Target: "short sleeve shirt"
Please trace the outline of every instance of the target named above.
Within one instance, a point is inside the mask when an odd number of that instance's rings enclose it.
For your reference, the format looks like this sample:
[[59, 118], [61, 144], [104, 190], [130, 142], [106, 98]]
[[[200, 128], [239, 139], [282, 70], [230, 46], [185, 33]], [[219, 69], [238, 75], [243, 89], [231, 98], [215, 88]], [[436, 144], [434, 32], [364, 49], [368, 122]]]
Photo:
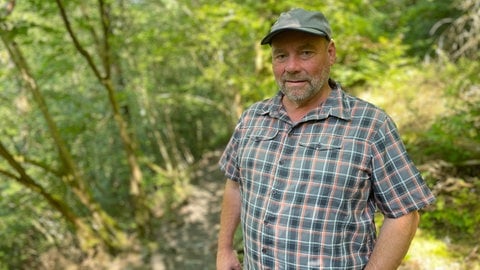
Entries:
[[375, 244], [376, 230], [373, 217], [377, 208], [388, 217], [395, 218], [425, 207], [435, 199], [407, 154], [396, 127], [391, 118], [382, 110], [367, 102], [347, 94], [336, 84], [326, 101], [320, 106], [306, 115], [301, 121], [294, 123], [288, 117], [281, 103], [282, 96], [280, 92], [273, 98], [254, 104], [243, 113], [227, 146], [220, 161], [220, 166], [228, 178], [239, 183], [242, 203], [241, 216], [244, 245], [244, 269], [362, 269], [366, 264]]

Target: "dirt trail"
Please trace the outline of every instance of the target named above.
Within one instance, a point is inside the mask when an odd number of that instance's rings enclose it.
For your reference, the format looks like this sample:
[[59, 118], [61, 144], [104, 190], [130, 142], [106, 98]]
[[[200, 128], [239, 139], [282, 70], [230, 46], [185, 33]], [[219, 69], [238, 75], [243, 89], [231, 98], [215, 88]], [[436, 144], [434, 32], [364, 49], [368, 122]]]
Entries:
[[153, 270], [202, 270], [215, 269], [216, 240], [219, 224], [219, 217], [221, 206], [221, 197], [223, 193], [224, 182], [224, 177], [218, 168], [218, 163], [219, 153], [216, 153], [204, 161], [192, 182], [193, 185], [191, 194], [187, 202], [181, 209], [178, 214], [178, 222], [165, 228], [164, 240], [162, 240], [167, 247], [166, 255], [156, 255], [152, 260]]

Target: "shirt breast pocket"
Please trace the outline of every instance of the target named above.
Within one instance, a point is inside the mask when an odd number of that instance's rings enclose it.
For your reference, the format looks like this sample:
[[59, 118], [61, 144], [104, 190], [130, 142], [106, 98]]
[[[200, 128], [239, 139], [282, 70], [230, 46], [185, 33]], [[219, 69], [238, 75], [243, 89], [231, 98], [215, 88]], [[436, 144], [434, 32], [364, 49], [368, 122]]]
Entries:
[[[306, 181], [315, 180], [311, 183], [324, 184], [329, 185], [336, 178], [339, 161], [342, 157], [343, 138], [339, 136], [328, 134], [313, 134], [300, 138], [297, 156], [299, 159], [298, 167], [299, 165], [302, 169], [300, 178]], [[316, 188], [321, 188], [321, 186], [316, 186], [313, 184]]]
[[[366, 142], [352, 138], [328, 134], [317, 134], [300, 139], [299, 144], [301, 147], [299, 155], [303, 157], [302, 162], [303, 168], [308, 171], [309, 179], [320, 179], [321, 183], [323, 184], [346, 188], [353, 190], [360, 190], [368, 186], [368, 180], [370, 176], [370, 171], [368, 166], [370, 159], [368, 152], [368, 146]], [[338, 187], [336, 191], [341, 191]], [[352, 195], [353, 198], [358, 195]]]
[[271, 140], [275, 138], [278, 132], [278, 130], [276, 129], [268, 129], [265, 128], [261, 129], [256, 129], [251, 132], [247, 137], [248, 138], [252, 141], [254, 142], [265, 141]]
[[330, 134], [324, 135], [321, 134], [317, 135], [312, 135], [304, 137], [300, 139], [299, 145], [303, 147], [311, 150], [322, 151], [327, 151], [338, 150], [342, 148], [342, 138], [341, 136], [331, 135]]
[[240, 165], [244, 170], [245, 174], [259, 170], [270, 170], [275, 159], [275, 155], [278, 154], [279, 143], [276, 139], [278, 133], [278, 129], [259, 128], [261, 129], [254, 129], [247, 134], [239, 152], [240, 156]]

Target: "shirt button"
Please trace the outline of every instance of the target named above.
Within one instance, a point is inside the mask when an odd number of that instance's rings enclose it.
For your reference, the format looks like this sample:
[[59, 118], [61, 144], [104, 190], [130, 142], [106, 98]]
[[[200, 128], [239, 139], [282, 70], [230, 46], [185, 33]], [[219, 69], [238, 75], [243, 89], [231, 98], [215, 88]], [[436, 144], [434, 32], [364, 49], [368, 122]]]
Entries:
[[271, 216], [265, 216], [264, 220], [264, 224], [267, 225], [271, 223], [271, 222], [275, 220], [275, 217]]
[[264, 254], [267, 253], [267, 248], [262, 248], [261, 252]]
[[281, 197], [280, 191], [276, 190], [272, 190], [271, 195], [272, 199], [277, 200], [279, 200]]

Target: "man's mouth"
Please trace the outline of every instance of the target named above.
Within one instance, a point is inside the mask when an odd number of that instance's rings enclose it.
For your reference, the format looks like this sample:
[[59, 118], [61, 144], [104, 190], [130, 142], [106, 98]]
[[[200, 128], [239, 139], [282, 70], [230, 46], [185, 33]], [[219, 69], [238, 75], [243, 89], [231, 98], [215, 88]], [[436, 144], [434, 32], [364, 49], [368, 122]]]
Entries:
[[288, 85], [299, 85], [307, 83], [307, 81], [305, 80], [285, 80], [285, 84]]

